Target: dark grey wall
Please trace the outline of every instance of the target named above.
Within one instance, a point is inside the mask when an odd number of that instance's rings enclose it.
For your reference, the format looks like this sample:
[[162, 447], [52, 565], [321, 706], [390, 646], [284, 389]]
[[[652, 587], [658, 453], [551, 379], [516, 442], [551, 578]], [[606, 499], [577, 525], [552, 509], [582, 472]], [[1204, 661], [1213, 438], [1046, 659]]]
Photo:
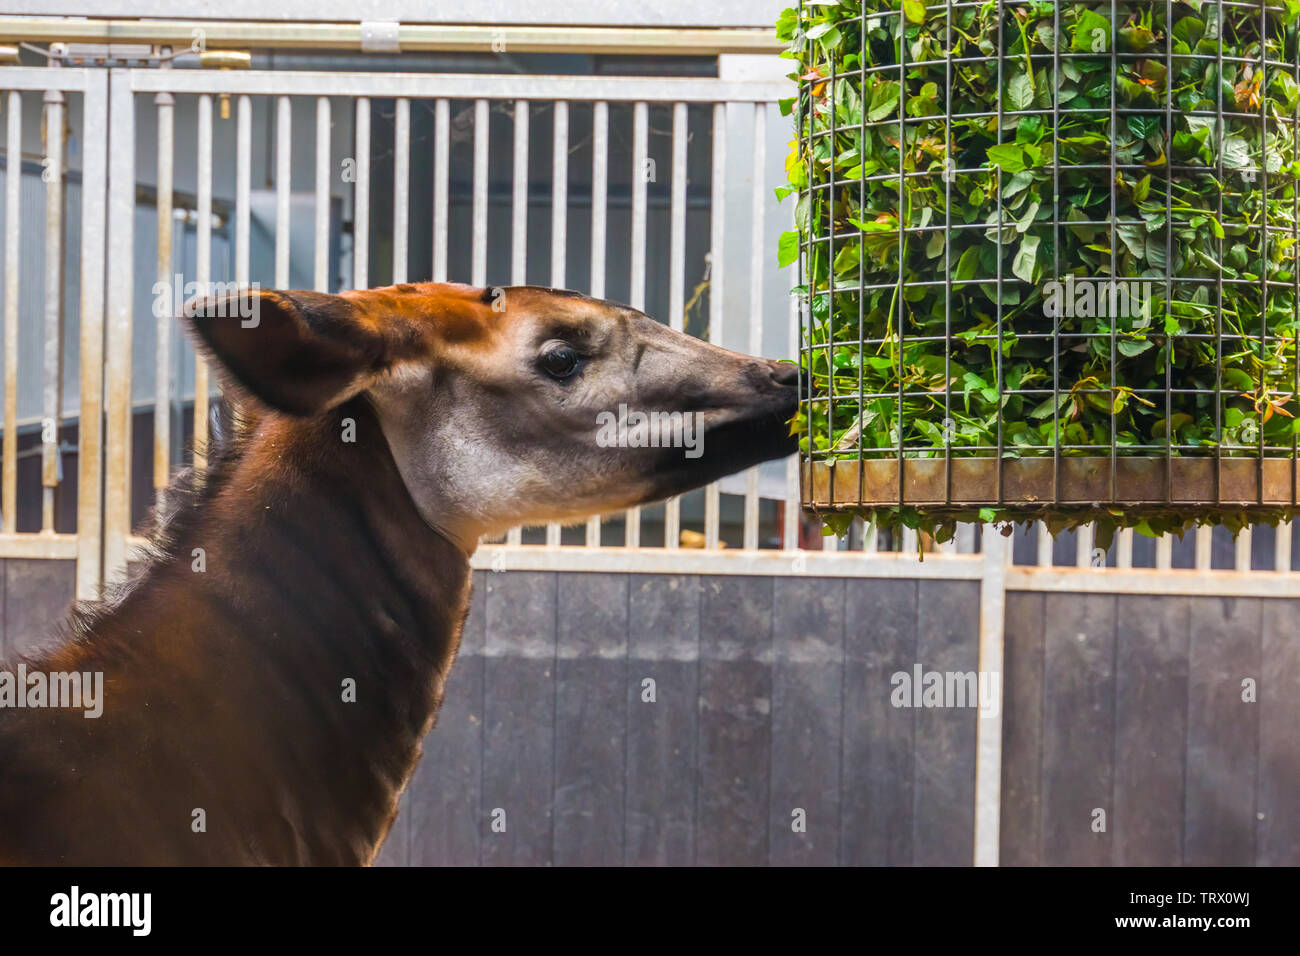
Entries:
[[22, 559], [0, 559], [0, 659], [31, 652], [55, 639], [56, 625], [65, 615], [75, 595], [75, 560]]
[[[1006, 676], [1009, 692], [1004, 720], [1002, 855], [1003, 864], [1232, 865], [1300, 865], [1300, 601], [1273, 599], [1010, 593], [1006, 613]], [[1243, 701], [1243, 679], [1255, 681], [1257, 702]], [[1105, 809], [1107, 831], [1093, 832], [1093, 813]]]
[[[975, 710], [901, 709], [890, 706], [890, 675], [919, 663], [929, 671], [977, 668], [978, 590], [977, 582], [729, 576], [479, 572], [460, 657], [450, 677], [444, 708], [379, 862], [383, 864], [969, 864], [972, 858]], [[1300, 600], [1012, 593], [1007, 594], [1001, 857], [1004, 864], [1300, 864]], [[74, 590], [72, 561], [0, 560], [0, 656], [31, 649], [61, 615]], [[791, 811], [806, 811], [807, 832], [791, 832]], [[1246, 677], [1256, 681], [1257, 702], [1241, 700]], [[645, 678], [655, 680], [656, 702], [641, 701]], [[492, 812], [505, 810], [505, 832], [491, 830]], [[1093, 830], [1098, 809], [1105, 811], [1105, 831]]]
[[[390, 864], [968, 864], [972, 857], [975, 716], [972, 710], [902, 710], [889, 706], [889, 675], [919, 660], [936, 669], [976, 668], [978, 587], [975, 583], [726, 576], [480, 572], [460, 658], [449, 680], [445, 706], [380, 862]], [[641, 701], [644, 678], [656, 681], [656, 702]], [[793, 810], [805, 810], [807, 832], [792, 832]], [[491, 831], [492, 812], [505, 810], [506, 832]]]

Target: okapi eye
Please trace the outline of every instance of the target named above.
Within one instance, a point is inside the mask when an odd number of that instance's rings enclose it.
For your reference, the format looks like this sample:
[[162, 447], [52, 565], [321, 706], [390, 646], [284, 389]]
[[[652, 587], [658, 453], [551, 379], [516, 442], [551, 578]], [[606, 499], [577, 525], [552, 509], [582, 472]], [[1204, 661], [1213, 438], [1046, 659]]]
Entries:
[[542, 368], [547, 374], [559, 381], [567, 380], [576, 372], [580, 364], [581, 358], [575, 350], [566, 345], [559, 345], [549, 349], [541, 354], [539, 361]]

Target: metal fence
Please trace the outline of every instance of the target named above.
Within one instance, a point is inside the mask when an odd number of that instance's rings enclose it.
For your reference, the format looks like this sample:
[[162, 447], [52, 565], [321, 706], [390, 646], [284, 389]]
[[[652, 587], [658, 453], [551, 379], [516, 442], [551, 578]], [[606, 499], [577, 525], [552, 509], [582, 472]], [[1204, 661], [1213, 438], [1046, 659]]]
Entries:
[[[201, 448], [216, 387], [168, 312], [150, 308], [176, 275], [202, 286], [215, 279], [286, 286], [305, 275], [323, 291], [422, 277], [506, 284], [540, 280], [607, 296], [612, 271], [625, 268], [618, 290], [633, 306], [647, 307], [648, 294], [666, 305], [666, 321], [731, 347], [781, 357], [798, 349], [792, 300], [770, 292], [771, 237], [783, 227], [767, 212], [770, 115], [786, 89], [781, 83], [713, 78], [310, 73], [294, 71], [7, 69], [0, 73], [7, 113], [6, 157], [38, 153], [46, 199], [41, 296], [25, 296], [20, 181], [5, 170], [5, 323], [4, 556], [77, 557], [80, 596], [93, 596], [106, 573], [123, 567], [144, 509], [132, 497], [132, 429], [147, 428], [153, 450], [144, 465], [155, 491], [164, 487], [193, 439]], [[860, 521], [844, 538], [811, 539], [798, 514], [797, 465], [792, 460], [776, 475], [756, 469], [699, 493], [684, 521], [682, 498], [655, 509], [653, 537], [643, 536], [644, 511], [591, 519], [583, 529], [516, 530], [481, 549], [475, 560], [484, 568], [767, 573], [795, 565], [835, 575], [890, 575], [894, 566], [960, 578], [982, 549], [973, 525], [918, 562], [916, 535], [880, 536]], [[1256, 542], [1248, 529], [1228, 545], [1203, 528], [1189, 546], [1164, 537], [1145, 547], [1127, 530], [1102, 554], [1085, 531], [1070, 537], [1069, 555], [1041, 527], [1015, 548], [1012, 574], [1031, 587], [1203, 590], [1230, 550], [1230, 570], [1291, 570], [1291, 528], [1284, 524]], [[40, 531], [18, 532], [18, 382], [31, 376], [42, 383], [41, 468]], [[76, 487], [59, 468], [67, 312], [62, 271], [78, 264], [77, 350]], [[1289, 576], [1255, 580], [1217, 575], [1213, 587], [1226, 593], [1293, 593]], [[66, 181], [74, 172], [81, 188], [79, 256], [64, 247]], [[372, 155], [391, 156], [391, 209], [372, 207]], [[20, 330], [43, 341], [39, 374], [18, 366]], [[75, 492], [76, 524], [56, 531], [55, 495]], [[509, 195], [492, 195], [489, 165], [509, 153]], [[611, 132], [631, 138], [622, 170], [611, 170]], [[266, 151], [267, 189], [252, 189], [254, 151]], [[65, 166], [61, 130], [71, 120], [78, 161]], [[311, 221], [311, 244], [293, 243], [289, 221]], [[372, 137], [373, 104], [384, 103], [385, 140]], [[650, 235], [652, 190], [662, 201], [663, 228]], [[549, 127], [549, 155], [537, 163], [539, 118]], [[383, 224], [383, 262], [371, 263], [372, 232]], [[234, 128], [233, 143], [225, 144], [213, 128], [225, 114]], [[33, 136], [30, 110], [44, 110], [44, 136]], [[627, 188], [611, 213], [611, 173]], [[351, 245], [340, 254], [341, 218], [350, 223]], [[737, 183], [735, 156], [748, 154], [747, 174]], [[412, 115], [429, 131], [412, 144]], [[421, 188], [432, 201], [422, 210], [411, 202]], [[414, 244], [430, 254], [427, 263], [410, 259]], [[587, 252], [582, 263], [565, 258], [575, 246]], [[309, 176], [293, 162], [311, 154]], [[738, 252], [749, 268], [732, 275]], [[688, 226], [708, 226], [703, 243]], [[188, 188], [176, 183], [178, 157]], [[614, 213], [627, 232], [609, 230]], [[146, 166], [155, 188], [140, 184]], [[214, 259], [214, 235], [226, 253]]]

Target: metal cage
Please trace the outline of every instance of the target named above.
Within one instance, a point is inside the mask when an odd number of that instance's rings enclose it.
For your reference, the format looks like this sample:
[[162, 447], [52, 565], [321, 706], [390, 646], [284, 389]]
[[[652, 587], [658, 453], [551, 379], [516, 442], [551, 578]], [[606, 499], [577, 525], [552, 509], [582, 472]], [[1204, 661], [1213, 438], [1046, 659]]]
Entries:
[[951, 518], [985, 506], [1014, 521], [1073, 510], [1102, 514], [1288, 515], [1297, 503], [1296, 420], [1300, 213], [1296, 181], [1300, 136], [1300, 60], [1296, 55], [1297, 5], [1283, 0], [1119, 3], [869, 0], [836, 6], [803, 1], [784, 26], [799, 83], [792, 109], [798, 135], [788, 168], [797, 206], [803, 368], [801, 482], [805, 508], [866, 513], [903, 506]]

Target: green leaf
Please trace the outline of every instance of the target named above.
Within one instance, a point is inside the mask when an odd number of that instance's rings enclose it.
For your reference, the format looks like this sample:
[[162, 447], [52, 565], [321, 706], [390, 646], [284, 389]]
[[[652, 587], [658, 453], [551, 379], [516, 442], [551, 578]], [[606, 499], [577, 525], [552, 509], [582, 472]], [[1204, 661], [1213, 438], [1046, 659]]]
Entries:
[[931, 236], [927, 243], [925, 250], [927, 258], [937, 258], [942, 255], [946, 245], [946, 236], [943, 230], [937, 230]]
[[1256, 382], [1247, 372], [1239, 368], [1225, 368], [1222, 372], [1223, 382], [1235, 388], [1244, 391], [1253, 391], [1256, 387]]
[[1245, 140], [1237, 136], [1228, 136], [1223, 139], [1222, 161], [1225, 168], [1234, 169], [1245, 168], [1251, 166], [1250, 151], [1250, 146]]
[[1109, 51], [1111, 32], [1111, 24], [1109, 20], [1097, 13], [1089, 10], [1082, 10], [1074, 27], [1071, 47], [1075, 52], [1094, 53], [1104, 53]]
[[1123, 223], [1115, 227], [1115, 232], [1131, 253], [1140, 260], [1146, 256], [1147, 249], [1146, 244], [1146, 235], [1144, 227], [1130, 223]]
[[1024, 161], [1024, 152], [1021, 146], [1014, 144], [1000, 144], [988, 148], [988, 160], [990, 164], [1001, 166], [1004, 172], [1011, 173], [1021, 172], [1027, 168]]
[[1033, 282], [1040, 238], [1032, 235], [1026, 235], [1022, 240], [1018, 251], [1013, 261], [1012, 270], [1015, 275], [1026, 282]]
[[977, 275], [979, 260], [979, 250], [973, 246], [968, 248], [962, 253], [954, 270], [953, 277], [956, 281], [964, 282], [974, 279]]
[[1154, 347], [1154, 343], [1148, 340], [1138, 340], [1120, 339], [1117, 343], [1118, 352], [1127, 357], [1132, 357], [1140, 354]]
[[1134, 135], [1141, 139], [1145, 139], [1159, 132], [1161, 124], [1159, 118], [1148, 114], [1130, 115], [1127, 119], [1127, 126]]
[[1024, 233], [1032, 224], [1040, 208], [1040, 203], [1034, 200], [1018, 220], [1015, 228], [1018, 233]]
[[1028, 109], [1033, 105], [1035, 90], [1032, 77], [1025, 73], [1018, 73], [1007, 83], [1007, 102], [1012, 110], [1023, 110]]
[[799, 246], [800, 236], [798, 231], [789, 231], [781, 234], [779, 238], [778, 253], [778, 268], [784, 268], [797, 261], [799, 254]]
[[899, 83], [893, 81], [877, 83], [873, 90], [868, 113], [868, 120], [874, 122], [881, 120], [893, 113], [899, 101], [900, 95]]
[[920, 0], [904, 0], [903, 7], [906, 16], [909, 21], [915, 24], [921, 24], [925, 22], [927, 13], [925, 4]]
[[1185, 16], [1176, 22], [1173, 31], [1173, 36], [1184, 42], [1191, 48], [1195, 48], [1205, 31], [1205, 21], [1193, 16]]

